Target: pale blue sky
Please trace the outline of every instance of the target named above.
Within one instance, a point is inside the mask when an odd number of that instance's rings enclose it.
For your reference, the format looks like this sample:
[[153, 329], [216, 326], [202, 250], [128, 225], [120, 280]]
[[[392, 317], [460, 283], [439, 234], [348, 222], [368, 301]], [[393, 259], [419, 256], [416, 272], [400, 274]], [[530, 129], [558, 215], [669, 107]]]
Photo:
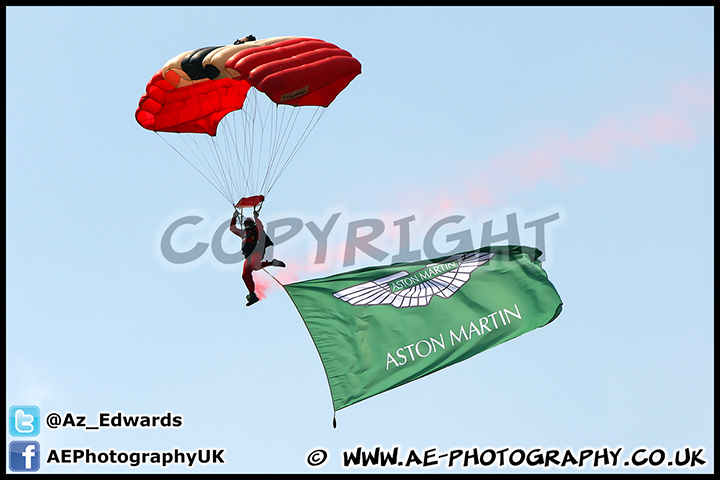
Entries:
[[[6, 406], [36, 404], [43, 412], [72, 412], [96, 418], [99, 412], [183, 415], [184, 426], [174, 430], [42, 431], [36, 439], [44, 449], [79, 448], [133, 451], [224, 448], [225, 465], [195, 467], [43, 465], [40, 472], [311, 472], [304, 459], [311, 450], [325, 447], [331, 456], [318, 473], [341, 471], [342, 452], [358, 446], [447, 451], [456, 448], [624, 448], [623, 460], [636, 448], [702, 448], [707, 464], [698, 470], [611, 468], [612, 472], [714, 472], [714, 47], [714, 8], [90, 8], [6, 7], [6, 242]], [[496, 235], [507, 231], [506, 216], [516, 214], [522, 244], [535, 245], [535, 233], [524, 224], [558, 213], [546, 226], [544, 266], [564, 302], [564, 311], [554, 323], [433, 375], [339, 411], [335, 430], [327, 382], [313, 343], [288, 296], [260, 271], [255, 277], [267, 290], [267, 298], [247, 310], [240, 264], [224, 265], [209, 252], [186, 266], [173, 265], [163, 257], [159, 242], [171, 222], [192, 214], [204, 220], [174, 237], [178, 250], [207, 241], [232, 212], [227, 202], [161, 140], [135, 123], [134, 112], [148, 80], [166, 61], [182, 51], [228, 43], [251, 32], [259, 38], [283, 35], [316, 36], [349, 50], [363, 64], [363, 72], [333, 104], [275, 188], [262, 213], [266, 222], [294, 217], [322, 226], [338, 211], [326, 263], [313, 266], [316, 244], [307, 228], [274, 250], [289, 266], [278, 277], [286, 282], [381, 263], [360, 252], [352, 268], [341, 263], [349, 225], [359, 219], [382, 218], [387, 228], [375, 245], [395, 256], [399, 234], [392, 222], [412, 215], [411, 247], [423, 250], [423, 238], [434, 223], [453, 214], [465, 216], [460, 224], [444, 226], [435, 238], [435, 248], [445, 252], [456, 245], [445, 236], [469, 230], [477, 247], [487, 221]], [[227, 252], [237, 252], [238, 246], [228, 233], [221, 242]], [[427, 472], [461, 472], [443, 463]]]

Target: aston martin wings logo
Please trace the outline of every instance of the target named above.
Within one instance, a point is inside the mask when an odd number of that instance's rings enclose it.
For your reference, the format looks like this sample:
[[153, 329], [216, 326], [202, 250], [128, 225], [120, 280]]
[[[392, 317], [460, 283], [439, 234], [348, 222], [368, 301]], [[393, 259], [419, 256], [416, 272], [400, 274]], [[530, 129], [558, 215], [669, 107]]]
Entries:
[[372, 305], [392, 305], [397, 308], [427, 306], [435, 295], [447, 299], [462, 287], [470, 278], [471, 274], [475, 269], [489, 261], [493, 254], [486, 252], [470, 252], [449, 257], [442, 262], [429, 264], [423, 269], [410, 273], [406, 271], [401, 271], [392, 275], [344, 289], [332, 295], [355, 306]]

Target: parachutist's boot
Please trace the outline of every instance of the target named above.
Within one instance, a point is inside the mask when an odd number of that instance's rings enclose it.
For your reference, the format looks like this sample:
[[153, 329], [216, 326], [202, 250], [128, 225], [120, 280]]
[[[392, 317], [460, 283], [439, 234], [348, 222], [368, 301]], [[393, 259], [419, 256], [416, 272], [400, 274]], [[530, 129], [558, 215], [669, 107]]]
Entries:
[[246, 306], [250, 306], [253, 304], [258, 302], [260, 300], [259, 299], [255, 293], [254, 293], [247, 295], [247, 297], [246, 297], [248, 301], [246, 305]]
[[275, 259], [273, 259], [271, 263], [272, 266], [279, 267], [286, 267], [286, 264], [283, 262], [279, 260]]

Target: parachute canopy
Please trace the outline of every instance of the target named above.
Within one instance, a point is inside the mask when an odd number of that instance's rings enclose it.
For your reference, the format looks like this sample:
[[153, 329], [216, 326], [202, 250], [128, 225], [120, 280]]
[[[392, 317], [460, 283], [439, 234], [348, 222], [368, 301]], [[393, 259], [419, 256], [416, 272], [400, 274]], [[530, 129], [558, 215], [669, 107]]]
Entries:
[[[348, 52], [330, 43], [315, 38], [286, 36], [256, 40], [250, 35], [248, 41], [239, 41], [231, 45], [206, 47], [182, 53], [169, 60], [149, 81], [135, 113], [136, 120], [144, 128], [157, 132], [204, 134], [215, 138], [222, 120], [232, 112], [245, 112], [238, 126], [228, 126], [228, 130], [242, 129], [241, 141], [228, 146], [216, 145], [210, 155], [222, 155], [208, 173], [200, 172], [234, 204], [241, 194], [246, 196], [268, 193], [248, 184], [252, 176], [264, 176], [251, 170], [261, 162], [272, 172], [266, 172], [265, 177], [281, 174], [287, 164], [277, 163], [285, 148], [289, 129], [295, 126], [298, 112], [258, 114], [257, 99], [248, 104], [249, 97], [257, 91], [276, 107], [328, 107], [342, 90], [361, 72], [361, 63]], [[272, 138], [258, 140], [256, 130], [269, 131]], [[247, 184], [245, 189], [226, 188], [225, 183]], [[264, 178], [266, 191], [277, 178]], [[259, 158], [259, 149], [265, 149], [265, 158]], [[278, 123], [267, 126], [271, 116]], [[295, 149], [291, 149], [290, 159], [294, 155]], [[199, 156], [205, 162], [205, 153]]]
[[144, 128], [155, 131], [205, 133], [215, 136], [219, 121], [230, 112], [242, 108], [249, 88], [254, 87], [263, 92], [275, 103], [296, 106], [329, 106], [335, 98], [361, 71], [361, 64], [350, 53], [322, 40], [300, 37], [274, 37], [268, 39], [216, 47], [207, 47], [183, 53], [170, 60], [151, 79], [136, 111], [136, 119]]

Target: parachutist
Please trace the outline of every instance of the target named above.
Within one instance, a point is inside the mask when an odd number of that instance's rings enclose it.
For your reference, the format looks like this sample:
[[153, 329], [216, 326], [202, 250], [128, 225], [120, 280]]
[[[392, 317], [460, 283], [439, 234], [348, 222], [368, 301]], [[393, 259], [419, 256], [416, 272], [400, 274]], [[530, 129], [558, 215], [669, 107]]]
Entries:
[[239, 215], [242, 220], [242, 215], [235, 209], [230, 224], [230, 230], [242, 239], [242, 250], [245, 260], [243, 267], [243, 271], [242, 278], [248, 290], [247, 301], [246, 307], [260, 301], [255, 292], [255, 285], [252, 275], [253, 271], [262, 269], [268, 266], [285, 267], [285, 263], [279, 260], [275, 259], [271, 261], [263, 261], [266, 249], [273, 244], [272, 240], [265, 234], [264, 227], [259, 218], [259, 211], [255, 209], [253, 213], [254, 219], [246, 218], [241, 221], [245, 229], [239, 229], [236, 225], [236, 220]]

